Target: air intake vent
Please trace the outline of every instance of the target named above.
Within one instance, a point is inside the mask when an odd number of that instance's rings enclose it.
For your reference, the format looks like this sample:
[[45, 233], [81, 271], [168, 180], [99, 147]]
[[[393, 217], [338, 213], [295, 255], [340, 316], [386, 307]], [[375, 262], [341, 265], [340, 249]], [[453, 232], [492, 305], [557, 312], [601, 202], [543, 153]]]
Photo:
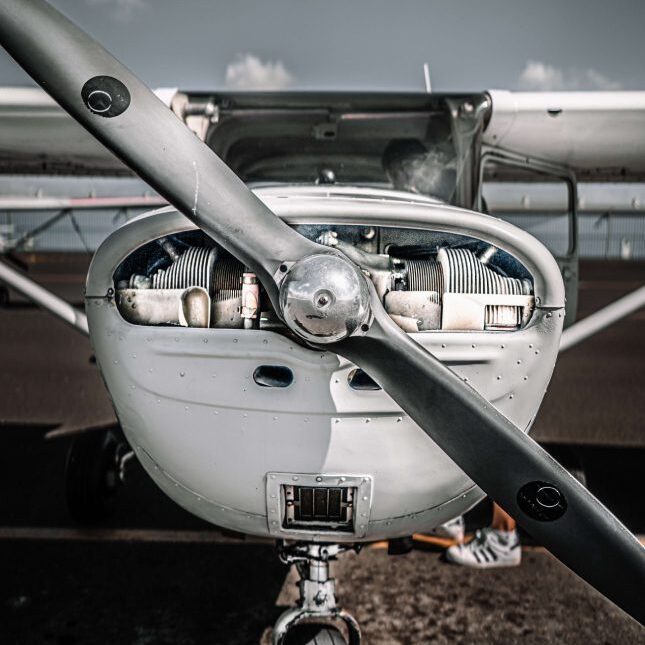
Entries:
[[285, 514], [283, 520], [283, 528], [296, 529], [308, 529], [342, 531], [353, 531], [353, 524], [355, 489], [350, 487], [299, 486], [291, 485], [284, 485], [283, 489], [285, 501]]
[[267, 472], [266, 479], [267, 521], [270, 534], [277, 537], [322, 536], [331, 538], [335, 536], [347, 538], [349, 535], [361, 538], [368, 534], [371, 511], [372, 487], [372, 477], [367, 475], [332, 473], [297, 473]]

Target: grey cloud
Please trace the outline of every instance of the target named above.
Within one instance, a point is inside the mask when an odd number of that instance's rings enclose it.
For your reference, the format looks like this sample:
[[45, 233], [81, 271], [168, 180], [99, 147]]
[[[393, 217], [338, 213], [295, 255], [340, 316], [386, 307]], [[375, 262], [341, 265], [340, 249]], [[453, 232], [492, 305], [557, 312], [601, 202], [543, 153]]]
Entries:
[[264, 62], [258, 57], [249, 53], [238, 55], [236, 60], [227, 66], [225, 77], [226, 86], [231, 89], [240, 90], [282, 90], [292, 86], [295, 80], [293, 76], [286, 68], [282, 61], [268, 61]]
[[519, 77], [519, 87], [524, 90], [543, 91], [586, 90], [621, 90], [621, 83], [612, 80], [593, 68], [581, 69], [572, 68], [565, 70], [539, 61], [529, 60]]

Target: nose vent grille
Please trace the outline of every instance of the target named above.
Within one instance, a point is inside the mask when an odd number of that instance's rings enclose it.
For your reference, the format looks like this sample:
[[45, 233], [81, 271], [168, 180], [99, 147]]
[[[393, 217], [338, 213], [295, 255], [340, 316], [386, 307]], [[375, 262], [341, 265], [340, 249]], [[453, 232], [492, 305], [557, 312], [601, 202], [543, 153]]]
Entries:
[[337, 531], [353, 531], [353, 516], [355, 489], [350, 487], [299, 486], [285, 485], [283, 489], [285, 501], [285, 514], [283, 524], [284, 528]]

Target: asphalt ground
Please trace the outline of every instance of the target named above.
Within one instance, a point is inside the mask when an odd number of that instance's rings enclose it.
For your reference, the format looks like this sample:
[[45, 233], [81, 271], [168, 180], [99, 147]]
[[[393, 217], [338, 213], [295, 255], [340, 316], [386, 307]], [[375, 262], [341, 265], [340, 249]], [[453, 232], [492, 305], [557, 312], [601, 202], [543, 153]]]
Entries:
[[[110, 412], [86, 343], [47, 315], [19, 304], [0, 311], [0, 495], [0, 644], [49, 644], [268, 643], [272, 623], [295, 596], [294, 579], [278, 560], [272, 543], [234, 539], [182, 511], [156, 489], [137, 464], [132, 464], [112, 516], [93, 528], [79, 528], [69, 519], [64, 500], [64, 464], [70, 438], [45, 439], [50, 431], [79, 427], [90, 420], [108, 422]], [[366, 643], [645, 643], [645, 631], [527, 538], [522, 565], [514, 570], [474, 571], [442, 563], [440, 553], [417, 541], [415, 550], [404, 556], [389, 556], [379, 545], [341, 558], [333, 567], [340, 602], [359, 619]], [[642, 468], [645, 458], [645, 432], [642, 419], [645, 345], [642, 310], [561, 357], [534, 431], [551, 447], [571, 453], [586, 468], [589, 487], [637, 533], [645, 533], [645, 507], [642, 501]], [[595, 263], [583, 271], [579, 307], [582, 316], [641, 285], [645, 276], [644, 263], [627, 263], [614, 267]], [[469, 530], [487, 522], [489, 510], [485, 503], [468, 516]]]
[[[97, 644], [178, 645], [270, 643], [270, 627], [294, 596], [293, 585], [270, 545], [250, 545], [80, 541], [19, 541], [3, 541], [0, 547], [2, 582], [0, 589], [0, 622], [3, 643], [26, 645], [48, 643], [64, 645]], [[333, 567], [340, 603], [359, 620], [367, 644], [468, 643], [634, 644], [645, 642], [645, 631], [543, 551], [525, 551], [522, 565], [515, 569], [476, 571], [446, 565], [435, 552], [416, 551], [404, 556], [388, 556], [384, 549], [367, 549], [357, 556], [345, 556]]]

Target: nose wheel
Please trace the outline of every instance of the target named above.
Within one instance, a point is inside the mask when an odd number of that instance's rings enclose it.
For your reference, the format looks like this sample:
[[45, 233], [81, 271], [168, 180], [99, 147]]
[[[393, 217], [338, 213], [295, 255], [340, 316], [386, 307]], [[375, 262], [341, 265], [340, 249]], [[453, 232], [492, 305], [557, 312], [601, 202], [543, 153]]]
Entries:
[[[298, 585], [300, 596], [296, 606], [285, 611], [276, 621], [273, 631], [273, 645], [360, 645], [361, 635], [359, 625], [352, 615], [336, 606], [335, 579], [330, 578], [330, 561], [334, 560], [340, 553], [355, 547], [333, 544], [322, 545], [307, 543], [286, 545], [279, 543], [279, 558], [285, 564], [295, 564], [300, 577]], [[348, 642], [337, 628], [331, 625], [332, 621], [345, 623], [349, 638]]]

